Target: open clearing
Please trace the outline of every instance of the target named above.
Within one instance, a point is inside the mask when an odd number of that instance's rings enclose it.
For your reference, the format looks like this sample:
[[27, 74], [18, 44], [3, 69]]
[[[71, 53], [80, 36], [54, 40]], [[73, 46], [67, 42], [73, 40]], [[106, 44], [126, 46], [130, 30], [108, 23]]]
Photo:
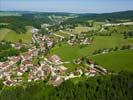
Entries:
[[124, 51], [120, 51], [112, 52], [107, 54], [103, 54], [92, 57], [90, 58], [93, 60], [100, 65], [101, 65], [111, 71], [117, 72], [122, 71], [133, 71], [133, 50], [122, 50]]
[[27, 33], [23, 34], [18, 34], [14, 31], [10, 29], [5, 28], [1, 28], [0, 31], [0, 41], [3, 40], [14, 42], [18, 42], [21, 38], [24, 43], [27, 43], [31, 42], [32, 38], [32, 35], [30, 31], [28, 29]]

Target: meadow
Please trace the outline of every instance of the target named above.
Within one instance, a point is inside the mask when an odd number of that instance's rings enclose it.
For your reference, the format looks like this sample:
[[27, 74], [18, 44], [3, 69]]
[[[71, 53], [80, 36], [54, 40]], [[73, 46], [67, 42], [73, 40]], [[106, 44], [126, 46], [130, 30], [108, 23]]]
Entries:
[[[70, 63], [68, 64], [63, 65], [66, 66], [70, 71], [75, 69], [79, 65], [73, 64], [73, 60], [78, 58], [87, 57], [95, 61], [99, 64], [111, 71], [113, 71], [117, 72], [123, 70], [133, 71], [133, 66], [132, 68], [133, 62], [132, 63], [133, 55], [133, 51], [131, 50], [123, 51], [119, 51], [107, 54], [104, 55], [106, 56], [101, 55], [97, 56], [93, 56], [93, 52], [96, 50], [106, 48], [112, 48], [119, 47], [119, 48], [124, 45], [130, 44], [131, 46], [133, 43], [133, 38], [129, 38], [125, 39], [124, 38], [123, 34], [120, 33], [124, 31], [124, 30], [120, 32], [113, 32], [114, 29], [114, 27], [112, 27], [108, 30], [113, 33], [111, 34], [113, 35], [109, 36], [94, 36], [94, 39], [91, 45], [85, 46], [81, 48], [81, 46], [79, 45], [75, 45], [71, 46], [66, 43], [63, 42], [58, 44], [51, 50], [49, 55], [48, 56], [55, 54], [61, 57], [62, 61], [70, 61]], [[115, 29], [119, 29], [117, 28], [115, 28]], [[107, 61], [104, 60], [107, 59]], [[121, 28], [123, 28], [122, 26]], [[116, 59], [117, 57], [117, 61]], [[61, 36], [61, 33], [60, 34]]]
[[22, 34], [18, 34], [14, 31], [10, 29], [5, 28], [1, 28], [0, 31], [0, 41], [3, 40], [14, 42], [19, 42], [20, 38], [21, 39], [23, 43], [30, 43], [32, 39], [32, 35], [30, 31], [28, 30], [26, 33]]
[[67, 61], [71, 61], [76, 58], [86, 56], [92, 56], [92, 54], [95, 50], [105, 48], [113, 48], [117, 46], [120, 47], [125, 44], [133, 44], [133, 40], [132, 38], [124, 39], [123, 40], [123, 35], [121, 34], [115, 34], [111, 36], [95, 36], [94, 39], [93, 43], [91, 45], [85, 46], [81, 48], [80, 45], [77, 45], [71, 46], [65, 43], [59, 44], [58, 44], [50, 51], [50, 55], [55, 54], [59, 55], [63, 60]]
[[132, 71], [133, 73], [133, 50], [124, 50], [120, 51], [113, 52], [106, 54], [102, 54], [91, 57], [92, 61], [93, 60], [98, 64], [106, 68], [111, 71], [115, 72], [124, 71]]
[[20, 13], [12, 12], [0, 12], [0, 16], [3, 16], [1, 17], [6, 16], [21, 16], [21, 14]]

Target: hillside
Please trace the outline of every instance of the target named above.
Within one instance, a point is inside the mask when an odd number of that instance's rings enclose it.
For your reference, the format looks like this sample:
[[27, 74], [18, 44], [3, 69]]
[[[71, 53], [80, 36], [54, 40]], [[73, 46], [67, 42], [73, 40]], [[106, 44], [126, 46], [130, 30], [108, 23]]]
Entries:
[[133, 72], [133, 65], [132, 67], [133, 63], [132, 61], [133, 57], [133, 50], [122, 50], [124, 51], [119, 51], [113, 52], [106, 54], [102, 54], [91, 57], [89, 58], [95, 61], [97, 63], [103, 66], [109, 70], [114, 72], [125, 71], [129, 71]]
[[10, 29], [5, 28], [1, 28], [0, 31], [0, 41], [4, 40], [12, 42], [19, 42], [21, 39], [23, 43], [29, 43], [33, 41], [31, 41], [32, 39], [32, 35], [30, 31], [29, 30], [25, 33], [23, 34], [19, 34], [14, 31]]

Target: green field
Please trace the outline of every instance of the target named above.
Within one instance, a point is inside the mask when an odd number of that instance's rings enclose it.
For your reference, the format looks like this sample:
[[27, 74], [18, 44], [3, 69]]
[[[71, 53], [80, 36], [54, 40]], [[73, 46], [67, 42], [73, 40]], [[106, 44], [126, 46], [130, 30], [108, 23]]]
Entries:
[[60, 35], [66, 38], [70, 37], [70, 35], [59, 31], [54, 34]]
[[92, 27], [79, 26], [74, 28], [74, 30], [73, 28], [71, 32], [70, 30], [70, 33], [75, 34], [80, 34], [82, 32], [88, 32], [93, 30], [94, 31], [100, 30], [100, 25], [98, 24], [94, 24], [94, 26]]
[[62, 45], [58, 46], [60, 45], [56, 45], [50, 52], [50, 55], [55, 54], [59, 55], [63, 60], [67, 61], [71, 61], [76, 58], [78, 57], [87, 56], [92, 56], [92, 53], [96, 50], [102, 48], [110, 48], [118, 46], [119, 47], [125, 44], [133, 44], [133, 40], [132, 38], [124, 39], [123, 40], [123, 35], [121, 34], [114, 34], [111, 36], [95, 36], [94, 39], [93, 43], [90, 45], [86, 46], [82, 48], [81, 49], [79, 45], [77, 45], [71, 46], [67, 44], [62, 43]]
[[97, 63], [100, 65], [101, 65], [111, 71], [117, 72], [122, 71], [133, 71], [133, 50], [122, 50], [124, 51], [119, 51], [113, 52], [106, 54], [97, 55], [90, 58], [92, 59]]
[[21, 14], [20, 13], [10, 12], [0, 12], [0, 16], [21, 16]]
[[1, 28], [0, 31], [0, 41], [3, 40], [14, 42], [18, 42], [21, 38], [24, 43], [28, 43], [31, 42], [32, 38], [32, 35], [30, 31], [28, 29], [27, 33], [23, 34], [18, 34], [14, 31], [6, 28]]

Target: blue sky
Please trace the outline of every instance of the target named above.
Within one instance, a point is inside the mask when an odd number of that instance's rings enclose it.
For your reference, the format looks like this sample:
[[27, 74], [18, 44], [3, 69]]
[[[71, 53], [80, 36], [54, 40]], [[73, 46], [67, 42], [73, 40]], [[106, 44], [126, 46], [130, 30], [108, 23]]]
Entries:
[[83, 13], [98, 13], [109, 12], [122, 11], [129, 10], [133, 10], [133, 0], [0, 0], [0, 10], [7, 10], [14, 11], [12, 10], [19, 11], [17, 10], [24, 11], [33, 11], [50, 12], [66, 12]]

